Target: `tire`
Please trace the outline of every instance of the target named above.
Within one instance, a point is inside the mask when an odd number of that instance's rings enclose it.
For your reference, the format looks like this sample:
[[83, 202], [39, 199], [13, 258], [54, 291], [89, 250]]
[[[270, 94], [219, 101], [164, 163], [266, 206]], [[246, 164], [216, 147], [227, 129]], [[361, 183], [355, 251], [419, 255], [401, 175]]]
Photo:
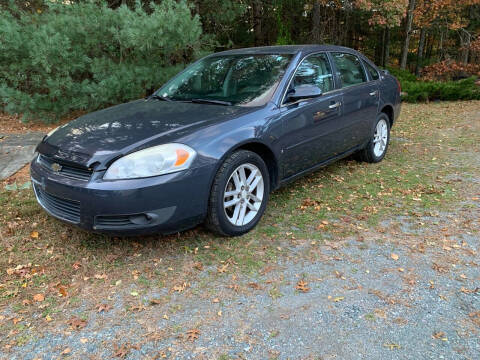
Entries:
[[239, 236], [246, 233], [255, 227], [262, 217], [267, 205], [270, 189], [269, 173], [266, 164], [260, 156], [253, 152], [245, 150], [239, 150], [230, 155], [222, 164], [215, 177], [210, 193], [207, 217], [204, 225], [212, 231], [223, 236]]
[[383, 160], [387, 152], [389, 144], [390, 138], [390, 123], [389, 118], [384, 112], [378, 115], [375, 123], [370, 140], [364, 149], [360, 150], [356, 155], [357, 160], [366, 162], [371, 163], [377, 163]]

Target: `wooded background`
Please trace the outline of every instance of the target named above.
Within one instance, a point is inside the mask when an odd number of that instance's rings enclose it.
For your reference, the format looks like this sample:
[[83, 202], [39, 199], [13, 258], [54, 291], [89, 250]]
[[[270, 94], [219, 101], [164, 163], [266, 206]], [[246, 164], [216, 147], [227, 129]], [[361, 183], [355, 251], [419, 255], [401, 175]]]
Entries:
[[[453, 100], [459, 88], [464, 90], [460, 98], [479, 98], [480, 94], [474, 84], [480, 72], [480, 0], [230, 0], [148, 0], [67, 0], [63, 1], [37, 0], [5, 0], [0, 9], [0, 77], [0, 99], [5, 110], [10, 112], [35, 113], [41, 117], [61, 116], [74, 109], [89, 110], [137, 97], [149, 89], [159, 87], [166, 78], [195, 58], [208, 52], [241, 47], [282, 44], [325, 43], [348, 46], [363, 52], [378, 65], [390, 69], [408, 89], [410, 101], [442, 99]], [[468, 78], [460, 87], [452, 82]]]

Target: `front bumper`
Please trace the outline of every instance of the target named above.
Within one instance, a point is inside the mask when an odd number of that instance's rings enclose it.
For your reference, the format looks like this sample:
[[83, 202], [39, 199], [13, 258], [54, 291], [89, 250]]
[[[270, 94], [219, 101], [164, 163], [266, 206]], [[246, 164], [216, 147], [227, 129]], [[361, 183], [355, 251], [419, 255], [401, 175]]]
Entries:
[[63, 221], [90, 231], [120, 235], [136, 235], [152, 233], [172, 233], [192, 227], [202, 222], [206, 215], [211, 178], [214, 171], [213, 166], [209, 165], [181, 172], [154, 177], [141, 179], [106, 181], [101, 180], [104, 172], [94, 172], [90, 180], [86, 181], [71, 179], [48, 170], [34, 160], [31, 164], [31, 177], [36, 197], [41, 206], [51, 215]]

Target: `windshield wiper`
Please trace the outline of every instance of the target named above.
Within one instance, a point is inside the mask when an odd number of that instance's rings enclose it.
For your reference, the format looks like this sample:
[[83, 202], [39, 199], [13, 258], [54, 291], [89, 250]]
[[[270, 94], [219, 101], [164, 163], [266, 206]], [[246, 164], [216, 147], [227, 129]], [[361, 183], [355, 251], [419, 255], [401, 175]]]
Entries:
[[231, 106], [232, 104], [231, 102], [218, 100], [194, 98], [189, 100], [193, 103], [196, 103], [213, 104], [227, 106]]
[[154, 94], [149, 97], [151, 99], [152, 99], [164, 101], [174, 101], [174, 100], [166, 96], [161, 96], [157, 94]]

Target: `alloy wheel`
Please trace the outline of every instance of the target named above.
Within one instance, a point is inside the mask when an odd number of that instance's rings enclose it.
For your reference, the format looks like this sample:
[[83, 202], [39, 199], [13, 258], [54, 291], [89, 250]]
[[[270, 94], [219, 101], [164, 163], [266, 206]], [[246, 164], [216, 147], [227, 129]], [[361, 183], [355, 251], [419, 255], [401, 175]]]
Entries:
[[380, 119], [377, 124], [376, 129], [374, 135], [373, 144], [374, 142], [374, 153], [376, 157], [381, 157], [384, 153], [386, 149], [388, 141], [388, 126], [385, 119]]
[[250, 163], [246, 163], [239, 166], [233, 171], [228, 180], [224, 192], [224, 209], [226, 216], [230, 223], [236, 226], [244, 226], [251, 222], [257, 214], [262, 204], [264, 197], [264, 180], [260, 169], [256, 166]]

